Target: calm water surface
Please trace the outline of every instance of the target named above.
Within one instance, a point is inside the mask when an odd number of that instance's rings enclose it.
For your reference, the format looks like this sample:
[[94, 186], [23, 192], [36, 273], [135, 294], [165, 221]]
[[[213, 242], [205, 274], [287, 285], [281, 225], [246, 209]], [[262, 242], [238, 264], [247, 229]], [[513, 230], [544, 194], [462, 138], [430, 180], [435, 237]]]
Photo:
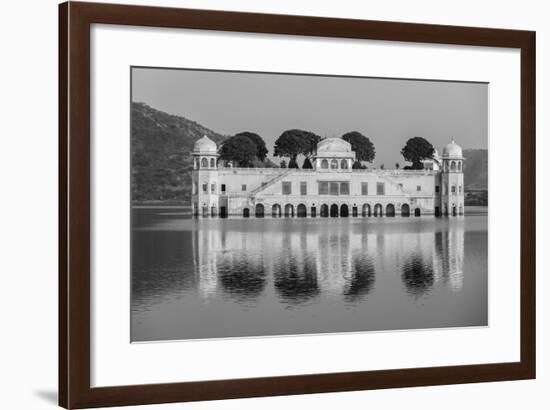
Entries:
[[423, 217], [419, 218], [271, 219], [223, 219], [201, 220], [190, 219], [182, 209], [133, 209], [132, 257], [132, 341], [144, 341], [229, 337], [472, 326], [487, 325], [488, 312], [487, 221], [486, 208], [471, 207], [466, 217], [452, 218]]

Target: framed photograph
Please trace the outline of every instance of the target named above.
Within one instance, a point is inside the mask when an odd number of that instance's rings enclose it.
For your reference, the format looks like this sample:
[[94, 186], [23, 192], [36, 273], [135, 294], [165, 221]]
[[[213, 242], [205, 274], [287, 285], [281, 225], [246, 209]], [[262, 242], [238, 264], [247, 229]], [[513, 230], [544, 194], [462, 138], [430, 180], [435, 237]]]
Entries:
[[535, 378], [535, 33], [528, 31], [71, 2], [59, 5], [59, 404], [66, 409], [524, 379]]

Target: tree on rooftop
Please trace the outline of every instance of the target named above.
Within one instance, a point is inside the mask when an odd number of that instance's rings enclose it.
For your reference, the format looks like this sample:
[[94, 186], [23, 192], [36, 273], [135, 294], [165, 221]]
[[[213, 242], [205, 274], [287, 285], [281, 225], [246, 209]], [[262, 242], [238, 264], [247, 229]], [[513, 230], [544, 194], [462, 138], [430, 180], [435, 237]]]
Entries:
[[246, 136], [240, 135], [236, 135], [225, 140], [219, 150], [219, 159], [225, 161], [232, 161], [237, 167], [249, 167], [253, 166], [253, 162], [256, 157], [257, 151], [257, 146], [251, 139]]
[[431, 143], [430, 143], [425, 139], [421, 137], [413, 137], [408, 140], [405, 145], [401, 151], [401, 153], [406, 161], [413, 163], [410, 167], [405, 167], [408, 169], [424, 169], [423, 160], [432, 158], [435, 151]]
[[355, 151], [357, 161], [361, 161], [372, 162], [374, 160], [376, 152], [373, 144], [369, 138], [357, 131], [352, 131], [344, 134], [341, 138], [350, 143], [353, 151]]
[[303, 155], [308, 158], [316, 150], [317, 144], [321, 138], [317, 135], [308, 131], [297, 129], [291, 129], [283, 132], [276, 141], [274, 147], [274, 156], [284, 157], [289, 158], [291, 162], [296, 162], [298, 155]]
[[311, 161], [307, 156], [303, 162], [302, 169], [312, 169], [313, 167]]
[[256, 157], [261, 161], [265, 161], [268, 151], [266, 147], [265, 141], [263, 140], [261, 136], [255, 133], [246, 131], [235, 134], [235, 136], [244, 136], [249, 138], [256, 146]]

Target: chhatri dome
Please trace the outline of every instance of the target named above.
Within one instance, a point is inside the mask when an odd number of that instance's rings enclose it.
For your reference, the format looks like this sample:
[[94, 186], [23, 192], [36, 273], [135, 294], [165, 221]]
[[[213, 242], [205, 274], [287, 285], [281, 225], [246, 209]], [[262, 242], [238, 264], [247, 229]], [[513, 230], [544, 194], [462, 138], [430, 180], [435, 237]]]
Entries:
[[352, 149], [351, 144], [341, 138], [335, 137], [327, 138], [320, 141], [317, 145], [316, 158], [343, 158], [355, 160], [355, 153]]
[[332, 138], [327, 138], [320, 141], [317, 146], [317, 154], [332, 152], [352, 152], [351, 144], [341, 138], [331, 137]]
[[193, 153], [208, 154], [217, 154], [217, 144], [205, 135], [204, 136], [196, 141], [193, 148]]
[[442, 157], [446, 159], [452, 158], [453, 159], [462, 159], [463, 157], [462, 148], [454, 142], [453, 138], [450, 143], [445, 146], [443, 150]]

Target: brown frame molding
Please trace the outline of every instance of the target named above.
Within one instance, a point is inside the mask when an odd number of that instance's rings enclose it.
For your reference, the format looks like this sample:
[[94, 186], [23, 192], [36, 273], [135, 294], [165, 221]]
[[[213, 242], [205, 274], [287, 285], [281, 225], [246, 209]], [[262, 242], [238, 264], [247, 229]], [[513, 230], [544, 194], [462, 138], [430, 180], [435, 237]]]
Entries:
[[[535, 157], [535, 32], [512, 30], [296, 16], [71, 2], [59, 5], [59, 405], [68, 409], [79, 408], [223, 399], [418, 386], [526, 379], [535, 379], [536, 358], [535, 347], [535, 226], [536, 222]], [[211, 381], [90, 388], [90, 25], [96, 23], [296, 35], [514, 48], [521, 50], [521, 342], [521, 358], [520, 362], [291, 376]]]

